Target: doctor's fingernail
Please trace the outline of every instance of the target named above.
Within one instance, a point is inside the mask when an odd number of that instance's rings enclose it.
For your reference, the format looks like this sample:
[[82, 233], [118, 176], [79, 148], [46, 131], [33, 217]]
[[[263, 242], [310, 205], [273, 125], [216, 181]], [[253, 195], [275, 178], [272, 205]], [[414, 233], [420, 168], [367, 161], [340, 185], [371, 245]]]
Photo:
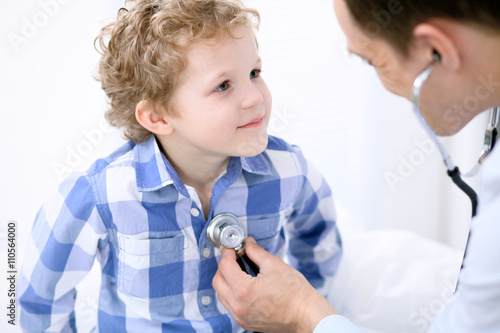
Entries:
[[248, 238], [247, 236], [246, 242], [256, 243], [255, 239], [253, 237], [249, 236]]

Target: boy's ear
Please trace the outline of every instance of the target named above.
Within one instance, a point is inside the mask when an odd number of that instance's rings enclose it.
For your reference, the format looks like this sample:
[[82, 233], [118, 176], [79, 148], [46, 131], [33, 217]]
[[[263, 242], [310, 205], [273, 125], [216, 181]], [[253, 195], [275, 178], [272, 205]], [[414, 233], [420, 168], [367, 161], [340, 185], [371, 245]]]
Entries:
[[440, 63], [452, 71], [456, 71], [461, 65], [460, 51], [452, 36], [451, 36], [437, 25], [430, 23], [421, 23], [416, 26], [413, 31], [415, 38], [422, 40], [426, 44], [433, 50], [440, 55]]
[[174, 130], [167, 116], [160, 116], [154, 111], [154, 107], [152, 102], [146, 100], [142, 100], [136, 105], [136, 109], [135, 114], [137, 121], [145, 128], [151, 132], [155, 134], [162, 135], [170, 135]]

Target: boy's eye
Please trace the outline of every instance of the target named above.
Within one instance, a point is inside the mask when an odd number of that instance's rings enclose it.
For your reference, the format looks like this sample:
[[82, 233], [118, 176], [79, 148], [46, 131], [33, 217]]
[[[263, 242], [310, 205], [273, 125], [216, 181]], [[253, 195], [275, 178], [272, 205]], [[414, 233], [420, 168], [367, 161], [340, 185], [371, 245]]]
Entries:
[[224, 81], [224, 82], [220, 84], [217, 88], [214, 89], [214, 91], [224, 91], [228, 89], [229, 87], [229, 83], [228, 81]]
[[250, 78], [256, 78], [260, 75], [261, 71], [262, 70], [256, 69], [255, 69], [251, 71], [250, 74]]

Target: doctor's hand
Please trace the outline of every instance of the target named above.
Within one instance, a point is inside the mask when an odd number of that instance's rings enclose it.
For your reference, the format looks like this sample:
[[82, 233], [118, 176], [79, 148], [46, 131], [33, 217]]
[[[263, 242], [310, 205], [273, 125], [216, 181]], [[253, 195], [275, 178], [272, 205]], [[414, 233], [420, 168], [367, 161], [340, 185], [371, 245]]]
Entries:
[[287, 264], [281, 259], [269, 253], [257, 244], [253, 238], [248, 238], [246, 242], [246, 255], [261, 268], [257, 277], [253, 277], [242, 271], [236, 261], [235, 250], [223, 249], [219, 268], [213, 280], [213, 286], [218, 294], [218, 298], [239, 324], [246, 330], [264, 332], [312, 332], [317, 325], [324, 317], [337, 313], [327, 300], [313, 288], [302, 274]]

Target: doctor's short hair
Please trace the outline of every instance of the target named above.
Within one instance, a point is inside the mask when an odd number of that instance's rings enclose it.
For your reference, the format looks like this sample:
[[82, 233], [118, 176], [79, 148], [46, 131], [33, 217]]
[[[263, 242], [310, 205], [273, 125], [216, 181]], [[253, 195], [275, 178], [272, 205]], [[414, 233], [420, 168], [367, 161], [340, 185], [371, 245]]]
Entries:
[[387, 41], [399, 51], [402, 55], [407, 56], [413, 39], [413, 30], [419, 24], [433, 18], [444, 18], [466, 23], [474, 24], [485, 28], [495, 33], [500, 33], [500, 0], [494, 0], [336, 0], [345, 2], [354, 20], [362, 30], [370, 37], [380, 37]]
[[248, 28], [257, 29], [260, 22], [260, 15], [255, 9], [246, 8], [240, 0], [135, 0], [125, 2], [130, 8], [121, 8], [115, 21], [103, 27], [95, 40], [96, 48], [101, 55], [98, 71], [97, 80], [101, 82], [103, 89], [107, 96], [110, 106], [105, 115], [106, 119], [111, 125], [123, 129], [125, 138], [140, 143], [148, 139], [151, 133], [139, 124], [135, 117], [136, 105], [143, 100], [149, 101], [158, 115], [165, 112], [177, 116], [171, 106], [172, 97], [179, 83], [180, 76], [187, 66], [186, 49], [195, 41], [202, 39], [233, 37], [232, 32], [239, 28]]

